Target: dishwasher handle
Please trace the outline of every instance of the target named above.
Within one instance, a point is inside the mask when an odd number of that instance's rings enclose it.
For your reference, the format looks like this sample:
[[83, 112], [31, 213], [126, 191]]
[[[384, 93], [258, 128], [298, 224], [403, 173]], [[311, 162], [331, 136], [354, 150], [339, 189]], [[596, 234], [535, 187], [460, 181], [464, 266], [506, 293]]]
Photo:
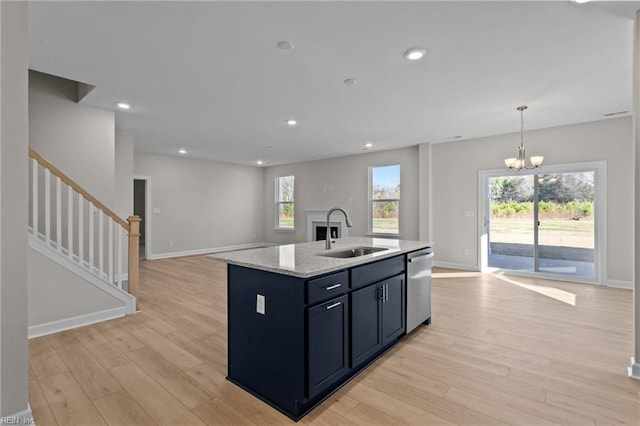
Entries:
[[429, 258], [433, 257], [433, 252], [431, 248], [427, 248], [427, 249], [421, 251], [410, 253], [408, 254], [407, 258], [407, 262], [410, 263], [416, 262]]

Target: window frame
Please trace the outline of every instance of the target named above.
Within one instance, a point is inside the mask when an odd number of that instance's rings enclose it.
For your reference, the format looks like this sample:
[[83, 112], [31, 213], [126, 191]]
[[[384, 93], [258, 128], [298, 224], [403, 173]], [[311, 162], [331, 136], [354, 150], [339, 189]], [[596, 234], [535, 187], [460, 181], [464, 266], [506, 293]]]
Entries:
[[[367, 235], [376, 237], [397, 238], [401, 236], [401, 222], [400, 218], [402, 190], [401, 186], [402, 178], [401, 179], [402, 171], [402, 167], [400, 163], [392, 163], [390, 164], [385, 164], [374, 166], [369, 166], [368, 171], [368, 224]], [[397, 165], [399, 172], [400, 196], [399, 198], [379, 199], [373, 199], [373, 171], [377, 168], [392, 167]], [[374, 232], [373, 222], [374, 210], [374, 202], [397, 202], [398, 208], [398, 228], [396, 233], [386, 233]]]
[[[275, 176], [275, 220], [274, 229], [281, 231], [295, 231], [295, 175], [284, 175], [280, 176]], [[286, 178], [291, 176], [294, 184], [292, 201], [280, 201], [280, 182], [281, 178]], [[285, 227], [281, 226], [280, 221], [280, 206], [286, 204], [291, 204], [293, 208], [293, 227]]]

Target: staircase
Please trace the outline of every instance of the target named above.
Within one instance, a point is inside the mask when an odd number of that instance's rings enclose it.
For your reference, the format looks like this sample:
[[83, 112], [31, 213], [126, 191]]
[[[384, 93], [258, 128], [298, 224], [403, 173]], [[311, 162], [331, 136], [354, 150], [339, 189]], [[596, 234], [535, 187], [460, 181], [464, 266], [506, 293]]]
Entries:
[[135, 314], [138, 284], [139, 230], [140, 217], [130, 215], [125, 221], [32, 149], [29, 149], [30, 164], [29, 173], [29, 247], [64, 268], [68, 270], [117, 299], [124, 303], [124, 315]]

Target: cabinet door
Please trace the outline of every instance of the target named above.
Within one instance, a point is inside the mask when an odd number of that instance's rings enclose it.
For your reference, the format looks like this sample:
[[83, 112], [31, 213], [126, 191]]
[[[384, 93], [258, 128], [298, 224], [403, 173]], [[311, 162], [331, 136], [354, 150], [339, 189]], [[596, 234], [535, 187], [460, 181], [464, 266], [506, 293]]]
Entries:
[[404, 274], [401, 274], [386, 280], [382, 284], [383, 288], [382, 311], [382, 345], [384, 346], [391, 342], [404, 333], [405, 329], [405, 308], [404, 285]]
[[311, 398], [331, 385], [348, 371], [348, 295], [340, 297], [308, 309], [308, 397]]
[[352, 313], [351, 319], [352, 351], [352, 361], [351, 366], [355, 367], [377, 352], [382, 346], [380, 324], [380, 300], [382, 291], [382, 287], [378, 284], [374, 284], [352, 293], [351, 305]]

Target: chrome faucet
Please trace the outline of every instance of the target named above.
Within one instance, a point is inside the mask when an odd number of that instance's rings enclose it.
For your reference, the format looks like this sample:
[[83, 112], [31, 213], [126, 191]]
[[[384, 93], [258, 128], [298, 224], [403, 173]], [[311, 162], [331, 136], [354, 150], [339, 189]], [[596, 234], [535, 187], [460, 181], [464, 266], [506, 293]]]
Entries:
[[334, 207], [328, 211], [327, 215], [326, 234], [326, 238], [325, 249], [327, 250], [331, 249], [331, 235], [330, 218], [331, 214], [335, 211], [340, 211], [344, 214], [346, 222], [346, 227], [352, 227], [352, 223], [346, 211], [342, 208]]

